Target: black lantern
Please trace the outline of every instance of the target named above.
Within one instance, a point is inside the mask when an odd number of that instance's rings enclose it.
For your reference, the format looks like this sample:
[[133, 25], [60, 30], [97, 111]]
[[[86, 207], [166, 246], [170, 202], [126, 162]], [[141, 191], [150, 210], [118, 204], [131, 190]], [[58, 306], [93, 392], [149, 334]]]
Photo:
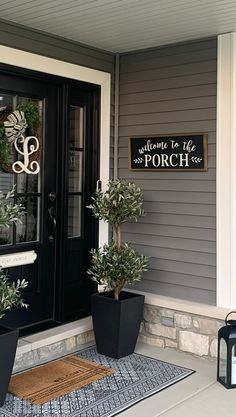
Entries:
[[236, 311], [232, 311], [226, 316], [225, 321], [225, 326], [219, 329], [218, 336], [218, 348], [217, 371], [217, 380], [228, 389], [232, 388], [236, 388], [236, 320], [228, 320], [229, 315], [236, 312]]

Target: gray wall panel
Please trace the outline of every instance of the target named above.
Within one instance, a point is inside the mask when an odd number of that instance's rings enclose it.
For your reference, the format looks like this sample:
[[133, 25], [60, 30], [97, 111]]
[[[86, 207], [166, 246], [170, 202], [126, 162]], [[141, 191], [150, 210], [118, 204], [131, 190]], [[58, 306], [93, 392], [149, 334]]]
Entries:
[[[121, 56], [120, 93], [119, 145], [119, 176], [135, 181], [144, 192], [146, 216], [139, 220], [138, 224], [132, 223], [123, 226], [124, 238], [133, 243], [137, 250], [151, 257], [149, 271], [145, 273], [142, 281], [135, 288], [159, 294], [208, 303], [215, 304], [216, 294], [216, 185], [215, 181], [216, 153], [216, 57], [216, 39], [166, 47], [128, 54]], [[128, 170], [128, 137], [138, 135], [162, 135], [174, 133], [194, 133], [197, 132], [208, 133], [208, 172], [132, 172]]]

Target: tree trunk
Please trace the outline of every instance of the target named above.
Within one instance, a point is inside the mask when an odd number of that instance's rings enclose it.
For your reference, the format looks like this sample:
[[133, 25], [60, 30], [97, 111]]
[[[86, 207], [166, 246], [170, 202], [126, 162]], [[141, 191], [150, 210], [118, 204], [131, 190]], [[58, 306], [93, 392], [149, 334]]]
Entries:
[[118, 302], [119, 298], [120, 290], [119, 288], [115, 288], [114, 292], [114, 296], [115, 300], [117, 300]]
[[[120, 225], [115, 225], [114, 230], [115, 228], [115, 242], [117, 249], [117, 251], [119, 251], [121, 246], [121, 229]], [[114, 296], [115, 300], [119, 301], [119, 296], [121, 291], [123, 287], [123, 285], [119, 285], [121, 286], [116, 287], [114, 291]]]
[[121, 229], [120, 225], [116, 225], [115, 228], [115, 241], [117, 248], [118, 252], [119, 251], [121, 244]]

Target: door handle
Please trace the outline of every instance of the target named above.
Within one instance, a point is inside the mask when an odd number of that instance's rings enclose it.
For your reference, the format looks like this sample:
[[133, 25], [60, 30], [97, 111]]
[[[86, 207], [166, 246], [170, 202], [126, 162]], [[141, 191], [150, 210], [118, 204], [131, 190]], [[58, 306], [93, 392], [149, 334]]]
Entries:
[[55, 206], [54, 208], [53, 206], [48, 209], [49, 217], [52, 219], [53, 223], [53, 227], [50, 235], [49, 236], [49, 241], [52, 242], [53, 242], [54, 238], [55, 231], [57, 222], [56, 219], [56, 213]]
[[53, 191], [51, 191], [48, 195], [49, 200], [52, 202], [54, 202], [56, 198], [56, 193]]

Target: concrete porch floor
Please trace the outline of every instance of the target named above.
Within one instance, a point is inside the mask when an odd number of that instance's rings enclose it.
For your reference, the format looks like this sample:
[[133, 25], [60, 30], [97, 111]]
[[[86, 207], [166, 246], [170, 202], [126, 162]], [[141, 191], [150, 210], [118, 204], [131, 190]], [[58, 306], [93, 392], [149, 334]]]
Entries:
[[196, 373], [159, 393], [131, 407], [119, 415], [122, 417], [155, 417], [159, 416], [168, 417], [236, 417], [236, 390], [228, 390], [216, 382], [216, 362], [203, 359], [171, 349], [162, 349], [144, 344], [139, 343], [136, 348], [136, 352], [195, 370]]
[[[160, 416], [169, 417], [236, 417], [236, 390], [227, 390], [216, 381], [216, 361], [212, 361], [171, 349], [162, 349], [142, 343], [137, 343], [136, 352], [165, 361], [195, 370], [194, 374], [161, 392], [146, 399], [119, 414], [122, 417], [156, 417]], [[38, 349], [42, 349], [45, 355], [39, 355], [40, 363], [49, 361], [47, 346], [60, 346], [61, 341], [67, 338], [71, 339], [75, 335], [86, 333], [92, 330], [92, 325], [91, 316], [79, 321], [45, 331], [19, 340], [17, 353], [18, 357], [18, 362], [22, 362], [22, 355], [26, 355], [29, 367], [35, 366], [39, 363], [30, 363], [30, 356], [34, 357]], [[88, 343], [79, 345], [76, 350], [76, 344], [71, 352], [51, 350], [56, 355], [51, 357], [52, 360], [64, 354], [68, 354], [74, 351], [94, 344], [94, 341], [88, 341]]]

